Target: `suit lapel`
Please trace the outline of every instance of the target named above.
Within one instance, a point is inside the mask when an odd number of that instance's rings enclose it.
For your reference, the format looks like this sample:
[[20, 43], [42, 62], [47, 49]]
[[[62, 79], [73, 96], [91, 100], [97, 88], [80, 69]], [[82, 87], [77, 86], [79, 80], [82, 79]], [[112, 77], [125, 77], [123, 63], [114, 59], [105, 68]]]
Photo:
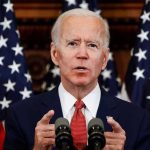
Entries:
[[[118, 114], [116, 110], [117, 106], [117, 102], [116, 98], [111, 96], [108, 94], [103, 90], [101, 90], [101, 96], [100, 105], [99, 105], [96, 117], [102, 119], [102, 120], [104, 124], [105, 130], [110, 131], [111, 129], [107, 122], [106, 117], [107, 116], [111, 116], [115, 118], [113, 119], [117, 119], [118, 118]], [[43, 98], [41, 106], [44, 106], [40, 108], [44, 111], [44, 114], [50, 110], [52, 109], [56, 112], [55, 113], [51, 120], [51, 123], [55, 123], [55, 120], [60, 117], [63, 117], [62, 109], [61, 107], [60, 100], [58, 94], [58, 86], [51, 91], [47, 93], [46, 97]]]
[[104, 90], [101, 90], [101, 97], [100, 104], [98, 108], [97, 115], [96, 117], [100, 118], [100, 120], [101, 118], [104, 124], [105, 130], [110, 131], [112, 130], [110, 126], [108, 125], [107, 121], [106, 116], [111, 116], [115, 118], [113, 119], [117, 119], [118, 117], [118, 113], [116, 113], [116, 110], [117, 104], [115, 99], [117, 98], [108, 95]]
[[55, 113], [51, 120], [51, 123], [55, 123], [56, 119], [60, 117], [63, 117], [62, 109], [61, 107], [60, 100], [58, 94], [58, 87], [54, 88], [52, 91], [48, 92], [48, 93], [45, 100], [42, 101], [42, 104], [44, 108], [41, 109], [47, 109], [47, 111], [51, 110], [52, 108], [55, 112]]

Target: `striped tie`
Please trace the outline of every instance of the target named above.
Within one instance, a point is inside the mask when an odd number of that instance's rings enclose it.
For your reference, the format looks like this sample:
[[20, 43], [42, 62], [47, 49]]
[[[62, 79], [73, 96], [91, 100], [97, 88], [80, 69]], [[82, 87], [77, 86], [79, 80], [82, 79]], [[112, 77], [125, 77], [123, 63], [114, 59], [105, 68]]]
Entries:
[[77, 150], [84, 150], [86, 148], [87, 140], [87, 136], [86, 121], [84, 116], [81, 110], [81, 109], [86, 106], [84, 105], [83, 101], [79, 100], [77, 100], [75, 104], [75, 111], [71, 121], [71, 131], [73, 139], [73, 141], [74, 145]]

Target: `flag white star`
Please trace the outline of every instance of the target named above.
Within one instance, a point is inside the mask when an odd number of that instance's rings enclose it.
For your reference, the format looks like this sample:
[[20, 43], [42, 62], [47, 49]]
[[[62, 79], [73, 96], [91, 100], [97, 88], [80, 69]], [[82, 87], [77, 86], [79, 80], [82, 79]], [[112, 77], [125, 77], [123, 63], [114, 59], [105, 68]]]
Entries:
[[94, 10], [94, 12], [98, 15], [102, 14], [101, 13], [101, 10]]
[[10, 103], [13, 102], [11, 100], [7, 100], [5, 96], [3, 99], [3, 101], [0, 101], [0, 103], [2, 106], [1, 110], [2, 109], [3, 111], [4, 108], [8, 108]]
[[20, 34], [19, 30], [16, 30], [16, 32], [18, 36], [18, 38], [20, 38]]
[[4, 66], [3, 65], [3, 62], [2, 62], [4, 59], [4, 57], [0, 57], [0, 65]]
[[149, 1], [150, 3], [150, 0], [146, 0], [146, 4], [148, 4]]
[[65, 0], [68, 4], [68, 6], [75, 5], [76, 5], [76, 1], [74, 0]]
[[3, 36], [0, 36], [0, 48], [2, 48], [2, 46], [7, 47], [6, 41], [7, 43], [8, 39], [9, 38], [4, 38]]
[[148, 96], [145, 98], [150, 100], [150, 96]]
[[111, 72], [113, 71], [105, 69], [101, 74], [102, 75], [104, 80], [108, 79], [106, 78], [111, 79]]
[[136, 81], [140, 79], [141, 78], [145, 79], [144, 78], [144, 74], [143, 76], [144, 70], [145, 69], [141, 69], [140, 71], [139, 67], [137, 67], [135, 73], [134, 71], [133, 75], [136, 76]]
[[33, 92], [28, 90], [27, 89], [25, 86], [24, 90], [19, 92], [23, 97], [22, 98], [23, 100], [30, 97], [31, 93]]
[[14, 91], [15, 91], [14, 86], [17, 84], [15, 82], [11, 82], [10, 78], [8, 81], [9, 82], [3, 85], [7, 88], [6, 90], [7, 92], [11, 90]]
[[133, 49], [132, 47], [130, 55], [133, 56], [134, 51], [134, 47]]
[[138, 61], [139, 63], [142, 59], [146, 59], [145, 53], [146, 55], [147, 50], [145, 50], [141, 51], [143, 50], [139, 48], [139, 52], [134, 55], [138, 57]]
[[121, 78], [117, 77], [116, 80], [118, 83], [119, 84], [121, 84]]
[[46, 71], [47, 73], [50, 69], [50, 65], [49, 62], [46, 66]]
[[28, 73], [30, 72], [24, 74], [26, 75], [23, 75], [27, 78], [27, 82], [31, 82], [32, 80], [31, 79], [31, 75]]
[[42, 90], [45, 90], [46, 88], [47, 82], [44, 81], [41, 86]]
[[11, 70], [11, 74], [15, 73], [13, 72], [18, 72], [19, 74], [19, 66], [20, 68], [21, 64], [16, 64], [15, 60], [14, 62], [13, 60], [13, 64], [8, 66]]
[[23, 47], [21, 47], [17, 42], [16, 47], [12, 47], [12, 50], [15, 51], [15, 56], [19, 55], [17, 54], [23, 55], [23, 51], [22, 53]]
[[58, 67], [56, 66], [55, 65], [54, 69], [51, 70], [52, 73], [54, 78], [55, 78], [55, 77], [60, 75], [60, 71]]
[[11, 20], [7, 20], [7, 18], [5, 17], [3, 22], [0, 22], [0, 25], [4, 26], [3, 27], [3, 31], [8, 28], [9, 30], [11, 28], [10, 23], [13, 21]]
[[47, 88], [48, 91], [50, 91], [55, 88], [55, 85], [53, 84], [51, 84], [50, 87]]
[[83, 0], [81, 4], [79, 6], [84, 9], [88, 9], [88, 3], [85, 2], [85, 0]]
[[109, 56], [108, 60], [109, 60], [113, 61], [113, 55], [111, 51], [109, 54]]
[[142, 19], [143, 25], [146, 21], [150, 21], [150, 12], [148, 13], [145, 11], [144, 11], [142, 16], [140, 18]]
[[142, 43], [144, 40], [149, 40], [148, 36], [149, 32], [150, 31], [147, 31], [143, 32], [145, 31], [141, 29], [141, 33], [137, 35], [138, 39], [139, 37]]
[[104, 86], [102, 86], [103, 89], [108, 92], [109, 90], [109, 88], [107, 88]]
[[8, 3], [2, 5], [5, 7], [6, 7], [6, 12], [10, 11], [8, 10], [13, 11], [13, 4], [9, 1], [11, 0], [8, 0]]

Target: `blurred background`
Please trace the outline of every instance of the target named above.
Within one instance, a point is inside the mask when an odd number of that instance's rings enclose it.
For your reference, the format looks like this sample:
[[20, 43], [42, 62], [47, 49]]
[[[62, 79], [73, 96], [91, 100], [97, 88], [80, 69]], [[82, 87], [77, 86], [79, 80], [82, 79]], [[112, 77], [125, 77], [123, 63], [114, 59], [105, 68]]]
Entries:
[[[17, 25], [20, 32], [21, 43], [24, 48], [24, 51], [29, 71], [32, 77], [33, 87], [34, 92], [40, 92], [43, 90], [42, 87], [43, 81], [47, 73], [45, 70], [47, 64], [50, 58], [49, 49], [49, 45], [51, 40], [50, 35], [51, 28], [58, 15], [61, 13], [63, 2], [62, 0], [13, 0], [14, 8], [15, 13], [17, 21]], [[114, 54], [114, 58], [119, 77], [123, 83], [125, 75], [127, 69], [131, 50], [134, 45], [138, 29], [140, 15], [144, 4], [144, 0], [98, 0], [98, 8], [100, 8], [102, 12], [101, 15], [107, 19], [110, 26], [110, 32], [111, 36], [110, 45], [110, 49]]]

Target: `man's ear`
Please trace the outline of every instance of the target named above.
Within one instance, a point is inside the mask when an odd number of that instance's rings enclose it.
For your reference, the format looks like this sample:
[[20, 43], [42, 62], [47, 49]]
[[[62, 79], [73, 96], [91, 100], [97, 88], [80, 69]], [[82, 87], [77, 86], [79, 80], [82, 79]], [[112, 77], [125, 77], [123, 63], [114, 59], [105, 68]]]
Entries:
[[55, 42], [51, 42], [50, 49], [51, 58], [54, 64], [57, 65], [58, 65], [58, 50], [55, 44], [53, 43]]
[[109, 48], [103, 50], [104, 54], [103, 62], [102, 69], [103, 70], [104, 70], [107, 64], [109, 56]]

